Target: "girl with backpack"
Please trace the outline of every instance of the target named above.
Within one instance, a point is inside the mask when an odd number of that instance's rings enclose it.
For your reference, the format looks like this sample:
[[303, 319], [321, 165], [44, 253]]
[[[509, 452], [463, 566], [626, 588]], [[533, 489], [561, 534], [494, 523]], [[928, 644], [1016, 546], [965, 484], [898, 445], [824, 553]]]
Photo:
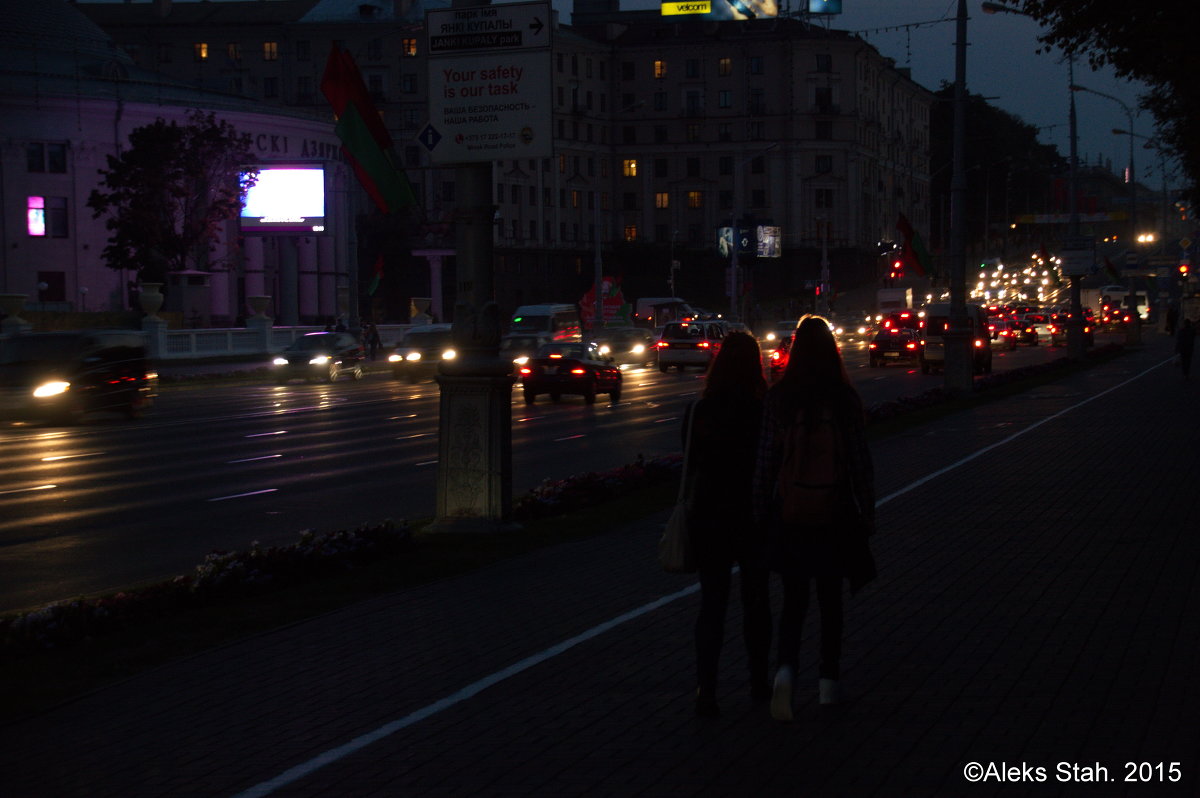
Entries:
[[778, 666], [771, 702], [771, 715], [780, 721], [793, 719], [793, 683], [799, 667], [800, 640], [811, 584], [815, 584], [820, 614], [820, 655], [818, 692], [821, 705], [838, 702], [843, 618], [843, 580], [848, 580], [852, 593], [875, 577], [875, 565], [866, 541], [874, 528], [874, 474], [866, 439], [862, 401], [850, 380], [828, 323], [822, 317], [808, 316], [797, 327], [786, 371], [766, 395], [753, 487], [755, 525], [767, 531], [769, 567], [780, 574], [784, 592], [782, 613], [779, 621]]
[[757, 341], [748, 333], [736, 331], [726, 335], [708, 371], [702, 397], [688, 408], [683, 427], [689, 462], [687, 479], [693, 480], [688, 518], [692, 544], [696, 555], [702, 603], [695, 627], [697, 677], [696, 713], [703, 717], [715, 717], [720, 714], [716, 698], [718, 667], [734, 563], [740, 564], [740, 589], [752, 698], [765, 701], [771, 694], [768, 672], [771, 635], [769, 573], [762, 561], [763, 542], [759, 528], [748, 523], [751, 513], [751, 486], [766, 384], [763, 374], [761, 353]]

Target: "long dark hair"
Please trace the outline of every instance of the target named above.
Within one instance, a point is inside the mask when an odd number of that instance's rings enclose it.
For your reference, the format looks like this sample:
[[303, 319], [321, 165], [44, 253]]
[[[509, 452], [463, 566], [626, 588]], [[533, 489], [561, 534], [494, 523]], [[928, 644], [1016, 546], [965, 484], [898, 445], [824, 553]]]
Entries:
[[718, 397], [762, 399], [766, 392], [767, 386], [763, 372], [761, 352], [757, 339], [745, 332], [733, 331], [726, 335], [716, 356], [711, 363], [707, 373], [703, 396], [707, 398]]
[[815, 414], [809, 412], [823, 405], [837, 411], [846, 403], [861, 412], [861, 401], [849, 377], [829, 324], [822, 316], [808, 315], [801, 320], [794, 334], [785, 371], [779, 381], [772, 389], [780, 398], [781, 408], [791, 419], [799, 409], [804, 408], [806, 417], [812, 419]]

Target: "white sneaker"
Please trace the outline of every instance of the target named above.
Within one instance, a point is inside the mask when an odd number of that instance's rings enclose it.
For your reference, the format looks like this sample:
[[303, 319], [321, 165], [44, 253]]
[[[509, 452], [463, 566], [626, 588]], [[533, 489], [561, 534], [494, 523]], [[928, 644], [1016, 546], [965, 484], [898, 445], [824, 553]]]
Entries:
[[821, 678], [819, 681], [819, 703], [822, 705], [831, 705], [840, 703], [841, 699], [841, 692], [839, 682], [833, 679]]
[[779, 721], [791, 721], [793, 717], [792, 694], [793, 675], [791, 667], [781, 666], [778, 671], [774, 681], [773, 690], [770, 706], [771, 717]]

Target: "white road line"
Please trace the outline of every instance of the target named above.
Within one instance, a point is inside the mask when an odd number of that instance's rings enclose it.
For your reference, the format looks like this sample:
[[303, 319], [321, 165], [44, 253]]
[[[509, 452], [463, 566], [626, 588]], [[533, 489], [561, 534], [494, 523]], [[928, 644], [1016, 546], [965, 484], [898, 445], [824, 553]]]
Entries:
[[630, 611], [591, 628], [575, 636], [487, 676], [440, 700], [426, 706], [400, 719], [393, 721], [288, 770], [276, 777], [238, 794], [235, 798], [249, 798], [268, 795], [299, 780], [321, 768], [359, 751], [395, 733], [454, 706], [511, 677], [519, 674], [621, 625], [698, 591], [698, 583]]
[[281, 458], [282, 454], [273, 454], [269, 455], [249, 458], [245, 458], [232, 461], [227, 461], [227, 464], [236, 464], [259, 461], [263, 460]]
[[[398, 732], [454, 706], [509, 678], [551, 659], [580, 644], [680, 599], [698, 592], [700, 584], [695, 584], [649, 603], [595, 626], [577, 635], [468, 685], [457, 692], [317, 756], [245, 791], [237, 794], [234, 798], [260, 798], [296, 782], [323, 767], [338, 761]], [[1167, 360], [1150, 368], [1119, 384], [1033, 424], [1012, 435], [915, 482], [877, 501], [877, 507], [985, 454], [1054, 419], [1058, 418], [1140, 378], [1151, 371], [1171, 361]]]
[[42, 485], [24, 488], [0, 491], [0, 495], [5, 495], [53, 489], [59, 486], [55, 484], [46, 484]]
[[275, 492], [279, 489], [264, 489], [261, 490], [238, 494], [220, 497], [211, 498], [206, 501], [210, 502], [215, 502], [258, 495]]

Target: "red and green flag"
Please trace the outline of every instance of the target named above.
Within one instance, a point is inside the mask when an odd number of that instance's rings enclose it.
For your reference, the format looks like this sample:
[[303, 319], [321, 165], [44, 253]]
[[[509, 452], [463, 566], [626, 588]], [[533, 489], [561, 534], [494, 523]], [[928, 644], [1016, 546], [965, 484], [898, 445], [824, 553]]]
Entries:
[[369, 296], [373, 296], [379, 285], [383, 277], [383, 269], [384, 263], [383, 254], [377, 256], [373, 267], [372, 276], [367, 292]]
[[906, 266], [920, 276], [925, 276], [932, 268], [932, 259], [920, 235], [914, 229], [905, 215], [901, 213], [898, 218], [896, 228], [903, 238], [903, 245], [901, 257]]
[[342, 49], [335, 43], [332, 47], [321, 82], [321, 90], [329, 102], [337, 118], [336, 133], [342, 143], [343, 154], [352, 166], [360, 182], [380, 211], [386, 214], [416, 204], [416, 197], [404, 171], [396, 162], [391, 138], [349, 52]]

